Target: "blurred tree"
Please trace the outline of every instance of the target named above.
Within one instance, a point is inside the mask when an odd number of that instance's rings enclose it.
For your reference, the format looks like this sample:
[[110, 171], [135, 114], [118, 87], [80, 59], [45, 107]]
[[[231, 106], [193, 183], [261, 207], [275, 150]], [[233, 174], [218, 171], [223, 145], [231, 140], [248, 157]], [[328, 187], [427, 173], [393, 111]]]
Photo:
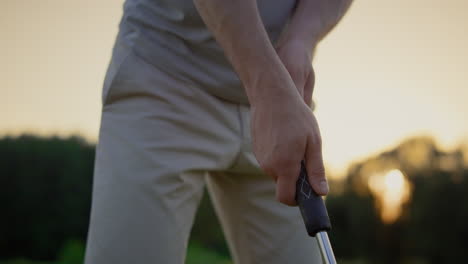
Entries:
[[[415, 186], [413, 194], [413, 201], [407, 206], [408, 218], [407, 235], [404, 239], [407, 244], [408, 250], [407, 255], [425, 256], [432, 263], [454, 263], [464, 259], [468, 259], [468, 224], [468, 169], [462, 172], [450, 172], [438, 171], [433, 173], [433, 177], [429, 179], [423, 175], [414, 175], [413, 181]], [[462, 179], [454, 182], [451, 176], [463, 172]]]
[[[438, 263], [453, 263], [468, 258], [468, 180], [468, 151], [466, 147], [447, 152], [440, 149], [432, 138], [412, 138], [391, 149], [352, 165], [344, 181], [335, 183], [339, 190], [330, 194], [326, 201], [334, 229], [330, 234], [337, 257], [344, 263], [405, 263], [409, 264]], [[26, 261], [25, 257], [37, 260], [56, 260], [60, 263], [78, 263], [82, 261], [89, 216], [94, 155], [94, 147], [78, 137], [63, 138], [51, 137], [46, 138], [27, 135], [0, 139], [0, 263], [39, 263]], [[187, 263], [229, 263], [229, 254], [219, 222], [206, 193], [200, 205], [191, 234]], [[379, 212], [382, 208], [376, 201], [376, 193], [369, 190], [369, 179], [392, 169], [399, 169], [410, 183], [412, 192], [409, 200], [401, 205], [402, 213], [395, 222], [384, 223]], [[5, 262], [1, 260], [16, 259]]]
[[[332, 220], [334, 230], [331, 234], [338, 256], [349, 259], [366, 259], [371, 263], [451, 263], [468, 258], [468, 224], [468, 170], [466, 163], [466, 154], [461, 147], [451, 152], [445, 152], [439, 149], [432, 138], [423, 137], [406, 140], [396, 147], [351, 166], [341, 192], [329, 195], [327, 201], [329, 213]], [[375, 202], [376, 197], [370, 194], [368, 180], [373, 176], [391, 169], [398, 169], [404, 172], [412, 187], [411, 199], [402, 206], [403, 214], [396, 222], [383, 224], [376, 211], [381, 210]]]
[[90, 205], [92, 174], [94, 158], [94, 147], [77, 137], [62, 139], [56, 137], [48, 138], [41, 138], [33, 136], [22, 136], [17, 138], [5, 138], [0, 141], [0, 202], [2, 210], [2, 216], [0, 220], [0, 257], [4, 259], [19, 256], [48, 260], [55, 258], [58, 251], [67, 239], [74, 238], [84, 241], [86, 235]]
[[343, 259], [372, 258], [371, 254], [375, 254], [377, 249], [377, 232], [380, 222], [379, 217], [373, 206], [373, 199], [369, 194], [365, 195], [359, 195], [351, 191], [347, 191], [339, 195], [329, 195], [326, 200], [327, 207], [330, 219], [332, 223], [332, 231], [329, 233], [336, 255]]

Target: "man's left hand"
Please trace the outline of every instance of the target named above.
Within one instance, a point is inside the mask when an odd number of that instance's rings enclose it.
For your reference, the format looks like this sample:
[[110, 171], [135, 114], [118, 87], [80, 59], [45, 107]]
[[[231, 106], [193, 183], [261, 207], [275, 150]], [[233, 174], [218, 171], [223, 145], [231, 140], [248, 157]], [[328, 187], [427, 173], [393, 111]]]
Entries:
[[312, 102], [312, 97], [315, 81], [315, 74], [312, 65], [312, 47], [308, 47], [303, 43], [299, 41], [288, 41], [281, 44], [276, 48], [277, 53], [279, 57], [288, 71], [298, 91], [306, 104], [311, 106]]

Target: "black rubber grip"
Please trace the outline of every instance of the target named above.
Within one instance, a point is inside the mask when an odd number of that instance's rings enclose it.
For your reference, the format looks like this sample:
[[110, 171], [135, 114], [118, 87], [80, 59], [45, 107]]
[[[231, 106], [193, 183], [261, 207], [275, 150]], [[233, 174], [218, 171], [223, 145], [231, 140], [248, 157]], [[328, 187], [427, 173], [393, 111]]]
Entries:
[[319, 232], [324, 231], [329, 231], [331, 227], [330, 221], [328, 215], [325, 204], [321, 196], [317, 195], [310, 185], [308, 179], [307, 173], [304, 162], [301, 162], [301, 171], [298, 180], [296, 184], [296, 201], [300, 209], [308, 234], [313, 237]]

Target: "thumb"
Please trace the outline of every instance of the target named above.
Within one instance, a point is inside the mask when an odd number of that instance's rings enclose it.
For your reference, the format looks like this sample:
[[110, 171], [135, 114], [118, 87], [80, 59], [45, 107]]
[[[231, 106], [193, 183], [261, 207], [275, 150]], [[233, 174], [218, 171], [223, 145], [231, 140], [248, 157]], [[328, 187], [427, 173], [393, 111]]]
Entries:
[[325, 172], [322, 155], [321, 143], [316, 140], [310, 139], [307, 145], [305, 161], [309, 181], [313, 189], [317, 194], [322, 196], [327, 195], [329, 191], [329, 187], [325, 176]]

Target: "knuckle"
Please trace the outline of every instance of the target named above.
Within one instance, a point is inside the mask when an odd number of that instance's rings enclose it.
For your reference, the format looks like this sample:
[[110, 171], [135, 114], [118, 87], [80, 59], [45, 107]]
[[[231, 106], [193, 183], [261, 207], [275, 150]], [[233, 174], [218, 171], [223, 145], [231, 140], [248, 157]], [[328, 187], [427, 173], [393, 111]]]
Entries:
[[283, 148], [281, 154], [284, 160], [285, 159], [290, 159], [298, 155], [294, 155], [304, 149], [306, 145], [306, 138], [307, 134], [302, 134], [298, 133], [298, 134], [292, 136], [287, 140], [284, 141], [285, 146]]
[[320, 135], [313, 135], [311, 139], [312, 139], [312, 144], [316, 147], [314, 148], [318, 148], [320, 147], [321, 149], [322, 143], [322, 137], [321, 139]]
[[289, 157], [284, 157], [280, 158], [276, 161], [278, 171], [279, 170], [286, 170], [290, 168], [293, 164], [292, 159]]
[[321, 138], [319, 135], [316, 139], [316, 143], [317, 147], [321, 149], [322, 147], [322, 143], [323, 143]]
[[260, 161], [259, 159], [259, 164], [261, 168], [266, 174], [275, 178], [283, 176], [284, 177], [288, 177], [292, 175], [298, 174], [300, 166], [300, 162], [301, 158], [296, 155], [291, 155], [288, 153], [299, 153], [299, 151], [291, 151], [295, 149], [280, 147], [271, 152], [272, 153]]
[[270, 176], [274, 176], [274, 170], [271, 165], [270, 163], [264, 162], [259, 164], [261, 165], [260, 166], [263, 171], [268, 175]]
[[290, 177], [296, 174], [298, 174], [298, 172], [300, 168], [300, 160], [296, 160], [291, 158], [287, 158], [278, 163], [278, 165], [276, 169], [277, 174], [286, 177]]
[[318, 144], [322, 144], [322, 139], [319, 133], [317, 133], [316, 137], [315, 135], [315, 140], [317, 143]]
[[259, 162], [259, 164], [262, 170], [268, 175], [276, 179], [278, 175], [275, 161], [274, 161], [271, 157], [266, 159], [261, 162]]
[[303, 134], [295, 134], [291, 139], [289, 143], [291, 145], [296, 148], [302, 146], [304, 141], [305, 135]]

